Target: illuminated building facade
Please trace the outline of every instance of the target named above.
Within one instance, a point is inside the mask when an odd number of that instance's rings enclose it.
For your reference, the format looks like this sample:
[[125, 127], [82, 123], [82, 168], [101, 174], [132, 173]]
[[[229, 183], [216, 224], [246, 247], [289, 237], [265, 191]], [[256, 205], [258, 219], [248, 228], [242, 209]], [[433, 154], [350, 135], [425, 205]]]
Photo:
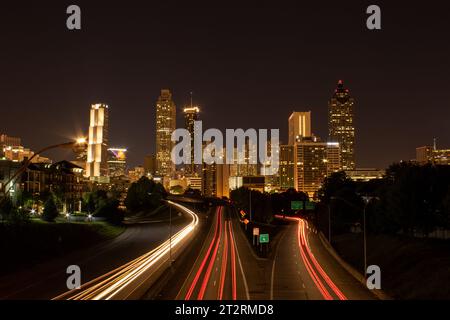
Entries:
[[317, 192], [320, 188], [324, 179], [332, 173], [340, 170], [340, 152], [339, 143], [320, 142], [316, 137], [314, 137], [296, 142], [294, 149], [294, 186], [297, 191], [301, 191], [305, 193], [311, 198], [317, 198]]
[[112, 177], [116, 177], [125, 176], [126, 174], [126, 157], [127, 149], [121, 148], [109, 148], [108, 151], [108, 164], [109, 176]]
[[190, 156], [191, 160], [191, 164], [187, 164], [184, 166], [186, 175], [200, 175], [201, 169], [201, 165], [194, 165], [194, 137], [195, 121], [199, 121], [200, 108], [197, 106], [193, 106], [191, 102], [191, 106], [184, 108], [185, 129], [189, 131], [191, 138], [191, 154]]
[[365, 182], [377, 179], [381, 179], [383, 178], [385, 174], [385, 170], [381, 170], [374, 168], [358, 168], [355, 170], [345, 171], [346, 175], [351, 179], [354, 181], [360, 181]]
[[[21, 139], [16, 137], [7, 136], [6, 134], [0, 134], [0, 159], [13, 161], [14, 162], [22, 162], [27, 159], [29, 159], [34, 156], [35, 153], [28, 148], [21, 145]], [[48, 158], [38, 155], [32, 159], [32, 163], [51, 163], [52, 161]]]
[[423, 165], [429, 163], [437, 165], [450, 165], [450, 149], [438, 149], [436, 143], [435, 139], [433, 146], [425, 146], [416, 148], [416, 160], [419, 164]]
[[295, 141], [298, 139], [304, 138], [311, 137], [312, 133], [311, 132], [311, 111], [306, 112], [293, 112], [289, 118], [288, 124], [289, 130], [289, 145], [294, 145]]
[[172, 99], [172, 95], [170, 91], [171, 90], [163, 89], [156, 103], [156, 175], [160, 177], [167, 177], [172, 175], [175, 170], [175, 166], [171, 159], [171, 153], [173, 145], [174, 145], [171, 140], [171, 136], [176, 127], [176, 106]]
[[350, 95], [349, 90], [345, 88], [342, 80], [339, 80], [337, 88], [328, 105], [328, 117], [329, 139], [330, 142], [337, 142], [340, 144], [341, 152], [341, 162], [343, 170], [354, 170], [356, 166], [355, 161], [355, 137], [354, 114], [354, 107], [355, 101]]
[[1, 134], [0, 137], [0, 158], [3, 158], [5, 155], [5, 150], [3, 150], [7, 147], [14, 148], [12, 147], [17, 147], [21, 146], [21, 139], [16, 137], [12, 137], [5, 134]]
[[109, 130], [108, 132], [109, 124], [109, 107], [105, 104], [99, 103], [91, 105], [90, 116], [90, 122], [88, 144], [86, 170], [86, 176], [93, 180], [101, 181], [108, 176], [108, 146]]
[[138, 166], [131, 170], [129, 170], [128, 175], [131, 184], [132, 183], [137, 182], [139, 179], [145, 175], [145, 171], [144, 167], [140, 166]]
[[280, 155], [279, 162], [280, 160], [279, 170], [280, 190], [285, 191], [291, 188], [295, 188], [294, 181], [294, 145], [280, 145]]

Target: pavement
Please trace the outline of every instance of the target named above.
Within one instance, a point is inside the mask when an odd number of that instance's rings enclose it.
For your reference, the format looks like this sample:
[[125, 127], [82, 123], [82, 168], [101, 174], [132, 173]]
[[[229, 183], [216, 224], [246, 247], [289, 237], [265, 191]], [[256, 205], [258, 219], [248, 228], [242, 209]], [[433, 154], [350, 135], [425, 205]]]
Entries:
[[272, 271], [271, 290], [271, 297], [276, 300], [280, 299], [291, 300], [370, 300], [375, 299], [374, 295], [343, 268], [327, 250], [323, 245], [316, 231], [306, 220], [295, 218], [285, 227], [274, 255]]
[[[113, 239], [88, 248], [84, 248], [58, 259], [53, 259], [37, 265], [30, 269], [11, 274], [0, 278], [0, 299], [22, 300], [27, 299], [49, 300], [67, 291], [66, 281], [68, 276], [66, 270], [69, 265], [78, 265], [81, 270], [81, 280], [83, 285], [111, 271], [121, 267], [140, 256], [145, 254], [162, 244], [169, 236], [170, 231], [167, 218], [162, 215], [149, 221], [145, 217], [141, 221], [137, 220], [127, 226], [126, 230], [120, 235]], [[172, 234], [176, 233], [185, 227], [192, 220], [188, 215], [178, 215], [179, 210], [174, 209], [172, 223]]]
[[213, 219], [213, 222], [194, 263], [187, 277], [177, 294], [176, 299], [187, 300], [245, 300], [249, 298], [246, 276], [242, 263], [240, 249], [236, 242], [236, 227], [232, 220], [231, 210], [228, 207], [222, 206], [216, 208]]

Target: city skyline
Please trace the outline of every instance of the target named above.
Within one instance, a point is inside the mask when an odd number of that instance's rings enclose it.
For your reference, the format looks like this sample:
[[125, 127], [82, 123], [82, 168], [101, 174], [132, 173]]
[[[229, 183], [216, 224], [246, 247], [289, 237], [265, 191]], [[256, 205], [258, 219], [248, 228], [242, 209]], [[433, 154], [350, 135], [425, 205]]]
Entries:
[[[373, 301], [378, 313], [387, 314], [378, 305], [386, 303], [407, 312], [418, 307], [390, 301], [444, 301], [450, 299], [450, 216], [450, 42], [446, 40], [450, 29], [447, 5], [434, 3], [415, 5], [406, 0], [369, 2], [357, 0], [319, 2], [295, 1], [143, 1], [121, 2], [80, 0], [76, 1], [12, 2], [0, 10], [0, 199], [0, 300], [9, 301], [103, 300], [118, 304], [124, 300], [141, 300], [155, 315], [172, 318], [264, 318], [283, 319], [307, 312], [320, 319], [323, 309], [342, 308], [344, 318], [356, 313], [352, 301]], [[126, 305], [120, 310], [130, 315]]]
[[[409, 20], [422, 14], [417, 8], [407, 8], [405, 12], [385, 4], [383, 27], [391, 32], [370, 33], [364, 27], [364, 7], [353, 4], [330, 4], [323, 11], [313, 4], [300, 8], [291, 4], [292, 13], [260, 5], [250, 21], [244, 19], [253, 8], [245, 4], [238, 13], [227, 7], [208, 15], [211, 8], [195, 4], [144, 5], [123, 9], [111, 3], [105, 15], [98, 4], [81, 4], [87, 17], [83, 21], [83, 28], [77, 35], [59, 27], [58, 10], [65, 6], [41, 9], [36, 4], [36, 17], [12, 6], [9, 15], [1, 22], [10, 26], [1, 30], [16, 30], [20, 37], [5, 36], [5, 65], [0, 80], [5, 84], [2, 89], [3, 131], [8, 135], [22, 137], [24, 145], [34, 150], [54, 142], [64, 141], [87, 130], [86, 108], [99, 100], [111, 106], [110, 143], [128, 147], [130, 166], [142, 164], [144, 156], [155, 153], [154, 103], [161, 88], [170, 88], [177, 106], [188, 104], [190, 91], [194, 93], [195, 103], [202, 106], [202, 118], [208, 128], [280, 128], [282, 143], [287, 143], [288, 133], [286, 118], [295, 110], [312, 110], [314, 133], [321, 137], [327, 137], [327, 106], [338, 80], [342, 78], [356, 100], [357, 166], [383, 168], [396, 161], [414, 159], [417, 145], [431, 144], [434, 137], [443, 146], [450, 145], [450, 137], [445, 119], [449, 117], [447, 105], [450, 97], [446, 89], [448, 66], [440, 64], [437, 55], [447, 56], [449, 44], [442, 42], [444, 16], [438, 7], [422, 9], [430, 13], [424, 22], [433, 33], [427, 32]], [[182, 26], [176, 20], [169, 29], [162, 17], [154, 16], [149, 22], [144, 13], [167, 9], [176, 17], [189, 13], [215, 34], [196, 32], [198, 24]], [[137, 22], [119, 19], [123, 23], [103, 28], [107, 20], [119, 17], [122, 13], [135, 16]], [[70, 152], [49, 152], [48, 157], [57, 160], [69, 158]], [[334, 37], [337, 16], [345, 17], [339, 29], [346, 37]], [[16, 106], [42, 111], [29, 118]], [[116, 49], [110, 42], [116, 36], [127, 45]], [[33, 55], [37, 63], [29, 62], [21, 55], [22, 51]], [[182, 127], [182, 110], [178, 108], [177, 127]], [[31, 129], [37, 120], [41, 135], [35, 135]], [[184, 55], [161, 54], [182, 48]], [[398, 36], [409, 46], [395, 46]], [[338, 53], [327, 49], [342, 42]], [[235, 18], [233, 24], [224, 23], [231, 13]], [[28, 28], [31, 24], [39, 25], [43, 32]], [[232, 43], [235, 50], [226, 45], [230, 34]], [[48, 118], [49, 113], [61, 121], [53, 121]], [[57, 49], [50, 44], [59, 40]], [[43, 20], [36, 18], [48, 15], [49, 19]], [[247, 41], [247, 35], [252, 35], [252, 41]], [[422, 116], [426, 106], [427, 117]], [[289, 19], [295, 14], [299, 19]], [[266, 25], [269, 16], [272, 22]]]

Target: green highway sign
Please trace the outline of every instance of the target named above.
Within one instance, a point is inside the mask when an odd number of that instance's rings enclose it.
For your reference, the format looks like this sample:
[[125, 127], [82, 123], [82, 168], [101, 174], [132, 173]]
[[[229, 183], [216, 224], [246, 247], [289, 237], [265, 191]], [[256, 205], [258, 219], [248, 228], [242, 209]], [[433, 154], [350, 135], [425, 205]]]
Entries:
[[260, 243], [269, 243], [269, 234], [260, 234]]
[[299, 210], [303, 209], [303, 201], [291, 201], [291, 209], [294, 210]]
[[306, 202], [306, 204], [305, 209], [308, 210], [314, 210], [315, 208], [315, 202], [311, 202], [310, 201]]

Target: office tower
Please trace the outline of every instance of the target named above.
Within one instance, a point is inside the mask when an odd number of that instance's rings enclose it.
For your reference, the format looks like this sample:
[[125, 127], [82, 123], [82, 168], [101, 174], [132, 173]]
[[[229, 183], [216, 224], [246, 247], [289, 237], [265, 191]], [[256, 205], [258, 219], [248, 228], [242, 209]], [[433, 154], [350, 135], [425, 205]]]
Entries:
[[0, 147], [5, 146], [9, 146], [14, 147], [21, 146], [21, 139], [17, 137], [12, 137], [5, 134], [1, 134], [0, 137]]
[[127, 149], [123, 148], [109, 148], [108, 151], [108, 162], [109, 176], [112, 177], [116, 177], [125, 176], [126, 174], [126, 162], [127, 156], [126, 158]]
[[312, 137], [310, 138], [297, 141], [294, 147], [294, 185], [296, 190], [304, 192], [311, 198], [317, 198], [317, 192], [320, 188], [324, 179], [332, 173], [340, 170], [340, 151], [338, 143], [322, 142], [316, 137]]
[[343, 170], [354, 170], [356, 166], [355, 163], [355, 137], [354, 114], [354, 99], [349, 95], [349, 90], [345, 88], [342, 80], [339, 80], [337, 88], [328, 105], [329, 110], [328, 114], [329, 140], [331, 142], [339, 142], [341, 150], [341, 162]]
[[289, 118], [289, 137], [288, 144], [293, 146], [296, 140], [297, 139], [311, 137], [311, 110], [306, 112], [293, 112]]
[[416, 148], [416, 160], [419, 164], [423, 165], [429, 163], [437, 165], [450, 165], [450, 149], [437, 149], [436, 139], [434, 139], [433, 146], [425, 146]]
[[156, 156], [154, 155], [149, 155], [144, 157], [144, 165], [145, 175], [151, 177], [152, 177], [155, 175], [156, 169]]
[[[267, 150], [269, 155], [272, 159], [260, 164], [261, 170], [261, 175], [265, 177], [265, 186], [264, 191], [269, 193], [274, 191], [278, 191], [280, 188], [280, 173], [279, 169], [280, 161], [279, 157], [280, 155], [280, 148], [278, 145], [278, 149], [274, 149], [278, 156], [272, 157], [272, 144], [271, 140], [267, 140]], [[276, 173], [273, 172], [274, 167], [278, 169]]]
[[194, 131], [195, 125], [194, 127], [195, 121], [199, 121], [199, 116], [200, 110], [198, 106], [193, 106], [191, 101], [191, 105], [184, 108], [183, 113], [184, 111], [185, 125], [185, 129], [189, 131], [191, 138], [191, 155], [190, 153], [191, 164], [187, 164], [184, 166], [186, 175], [200, 175], [201, 165], [194, 165]]
[[291, 188], [295, 188], [294, 181], [294, 145], [280, 145], [280, 155], [279, 162], [280, 160], [279, 172], [280, 190], [285, 191]]
[[5, 134], [0, 134], [0, 158], [7, 158], [5, 154], [6, 152], [6, 148], [12, 149], [12, 148], [21, 146], [21, 138], [11, 137]]
[[93, 180], [101, 182], [108, 176], [108, 165], [107, 158], [108, 140], [109, 134], [108, 130], [109, 122], [109, 107], [105, 104], [99, 103], [91, 105], [90, 116], [90, 121], [87, 156], [86, 172], [86, 176]]
[[216, 197], [220, 198], [225, 197], [229, 198], [230, 190], [229, 182], [230, 180], [229, 170], [230, 166], [227, 164], [215, 164], [207, 165], [205, 164], [203, 171], [203, 195], [207, 197]]
[[171, 155], [173, 144], [171, 140], [171, 136], [176, 127], [176, 106], [172, 99], [172, 95], [170, 91], [171, 90], [163, 89], [156, 103], [156, 175], [160, 177], [170, 177], [175, 170], [175, 164], [172, 162]]

